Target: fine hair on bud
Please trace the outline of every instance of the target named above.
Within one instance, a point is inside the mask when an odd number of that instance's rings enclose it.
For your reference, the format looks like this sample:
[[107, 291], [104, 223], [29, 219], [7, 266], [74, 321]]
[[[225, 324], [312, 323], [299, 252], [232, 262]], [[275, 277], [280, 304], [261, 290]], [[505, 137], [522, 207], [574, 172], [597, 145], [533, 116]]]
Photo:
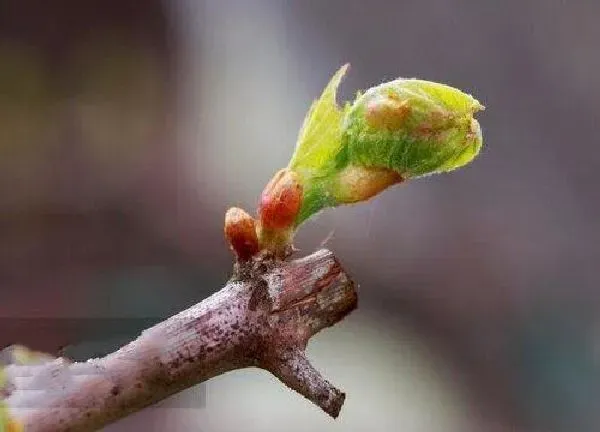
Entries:
[[259, 251], [259, 245], [256, 230], [256, 222], [254, 218], [242, 209], [233, 207], [226, 212], [224, 229], [225, 237], [231, 249], [240, 261], [246, 261]]

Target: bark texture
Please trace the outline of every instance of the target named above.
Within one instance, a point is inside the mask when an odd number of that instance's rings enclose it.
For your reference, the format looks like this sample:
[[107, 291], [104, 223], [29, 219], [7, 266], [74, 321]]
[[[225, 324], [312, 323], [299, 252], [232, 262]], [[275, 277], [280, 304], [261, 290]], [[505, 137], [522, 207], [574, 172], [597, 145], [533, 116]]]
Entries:
[[278, 261], [262, 258], [237, 266], [233, 277], [224, 288], [198, 304], [144, 331], [138, 338], [105, 357], [76, 363], [60, 358], [35, 365], [9, 365], [6, 369], [5, 402], [12, 417], [24, 426], [25, 431], [93, 431], [182, 390], [230, 370], [249, 367], [258, 367], [270, 371], [286, 385], [300, 393], [333, 417], [337, 417], [346, 396], [326, 380], [310, 363], [303, 352], [311, 336], [341, 320], [358, 305], [355, 285], [330, 251], [320, 250], [309, 256], [293, 261]]

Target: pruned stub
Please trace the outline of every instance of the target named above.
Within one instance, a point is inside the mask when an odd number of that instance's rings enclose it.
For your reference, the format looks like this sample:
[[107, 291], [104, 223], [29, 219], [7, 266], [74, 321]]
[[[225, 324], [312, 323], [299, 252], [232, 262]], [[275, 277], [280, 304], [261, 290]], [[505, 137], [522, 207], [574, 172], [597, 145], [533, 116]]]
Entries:
[[310, 262], [302, 259], [287, 263], [265, 275], [269, 295], [273, 301], [269, 320], [271, 327], [278, 328], [278, 333], [285, 333], [287, 337], [293, 339], [298, 346], [304, 346], [310, 337], [322, 329], [334, 324], [356, 308], [357, 300], [354, 283], [347, 277], [339, 263], [328, 250], [315, 253]]
[[327, 254], [323, 251], [317, 264], [308, 265], [304, 260], [299, 260], [287, 263], [264, 277], [267, 282], [269, 294], [273, 301], [273, 312], [280, 311], [294, 307], [304, 302], [313, 300], [316, 295], [326, 287], [330, 286], [335, 279], [341, 274], [342, 270], [340, 265], [332, 256]]

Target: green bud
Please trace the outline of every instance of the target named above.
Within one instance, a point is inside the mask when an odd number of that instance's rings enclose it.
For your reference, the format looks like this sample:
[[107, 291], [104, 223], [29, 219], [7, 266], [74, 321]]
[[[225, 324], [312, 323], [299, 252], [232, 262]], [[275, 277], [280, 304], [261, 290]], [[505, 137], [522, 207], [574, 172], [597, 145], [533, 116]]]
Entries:
[[470, 162], [478, 153], [482, 145], [481, 128], [472, 115], [484, 108], [478, 101], [469, 95], [446, 85], [414, 79], [398, 79], [370, 89], [357, 99], [345, 115], [342, 133], [342, 148], [346, 148], [347, 163], [360, 166], [391, 169], [406, 179], [453, 170]]
[[336, 104], [336, 91], [348, 67], [344, 65], [332, 78], [319, 99], [312, 104], [301, 129], [295, 151], [288, 168], [296, 173], [303, 188], [302, 206], [295, 221], [296, 226], [323, 208], [367, 200], [388, 187], [409, 179], [453, 170], [470, 162], [479, 152], [482, 146], [482, 136], [479, 124], [473, 115], [484, 108], [475, 98], [461, 91], [443, 84], [414, 79], [399, 79], [376, 86], [357, 96], [356, 101], [341, 108]]

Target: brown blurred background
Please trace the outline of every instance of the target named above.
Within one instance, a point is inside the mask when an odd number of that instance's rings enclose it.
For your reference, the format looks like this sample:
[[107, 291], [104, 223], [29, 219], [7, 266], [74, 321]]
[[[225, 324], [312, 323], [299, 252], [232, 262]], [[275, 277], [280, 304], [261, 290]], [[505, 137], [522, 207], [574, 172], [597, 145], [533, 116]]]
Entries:
[[143, 328], [215, 292], [228, 278], [232, 261], [222, 238], [222, 219], [227, 206], [240, 205], [252, 211], [263, 185], [290, 157], [305, 111], [336, 69], [347, 61], [352, 65], [339, 99], [350, 99], [358, 89], [400, 76], [442, 81], [472, 93], [488, 107], [481, 117], [485, 149], [473, 165], [457, 172], [398, 186], [367, 204], [326, 211], [302, 228], [297, 245], [307, 254], [334, 232], [328, 243], [361, 285], [361, 308], [340, 325], [319, 335], [308, 349], [318, 368], [349, 395], [341, 417], [335, 422], [261, 370], [240, 371], [217, 378], [123, 421], [107, 430], [186, 431], [331, 431], [480, 432], [597, 431], [600, 426], [600, 293], [596, 246], [600, 239], [599, 203], [595, 176], [600, 162], [597, 129], [600, 118], [600, 2], [547, 0], [509, 1], [426, 0], [422, 1], [128, 0], [0, 0], [0, 345], [19, 343], [54, 353], [63, 346], [75, 359], [106, 353], [136, 335]]

